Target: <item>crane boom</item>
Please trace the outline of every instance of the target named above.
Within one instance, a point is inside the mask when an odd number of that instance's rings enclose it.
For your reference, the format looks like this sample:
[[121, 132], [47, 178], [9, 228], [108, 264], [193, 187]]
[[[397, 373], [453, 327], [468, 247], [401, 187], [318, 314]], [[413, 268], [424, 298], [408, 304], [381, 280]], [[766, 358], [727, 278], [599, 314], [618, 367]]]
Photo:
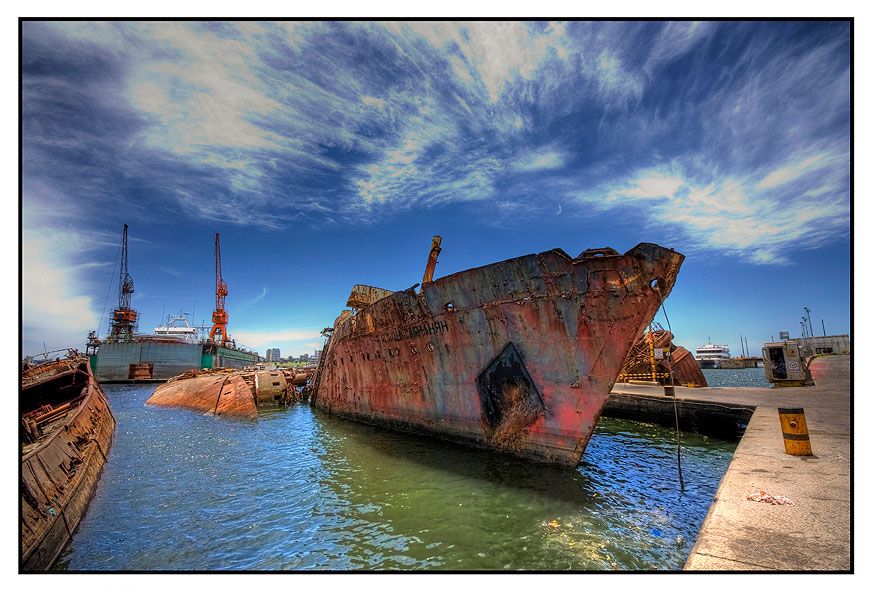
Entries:
[[213, 325], [208, 338], [215, 343], [225, 346], [228, 341], [226, 328], [228, 321], [228, 315], [225, 309], [225, 303], [228, 292], [227, 285], [222, 277], [220, 245], [220, 235], [217, 231], [215, 234], [215, 261], [216, 283], [215, 287], [216, 303], [212, 316]]
[[126, 223], [123, 228], [119, 282], [119, 304], [113, 315], [110, 332], [110, 337], [119, 340], [129, 340], [133, 337], [135, 325], [137, 320], [137, 312], [131, 308], [131, 297], [134, 292], [134, 285], [133, 280], [128, 271], [128, 227]]
[[129, 274], [128, 269], [128, 225], [125, 224], [123, 230], [122, 250], [121, 261], [119, 287], [119, 309], [130, 309], [131, 303], [131, 296], [134, 290], [133, 280]]

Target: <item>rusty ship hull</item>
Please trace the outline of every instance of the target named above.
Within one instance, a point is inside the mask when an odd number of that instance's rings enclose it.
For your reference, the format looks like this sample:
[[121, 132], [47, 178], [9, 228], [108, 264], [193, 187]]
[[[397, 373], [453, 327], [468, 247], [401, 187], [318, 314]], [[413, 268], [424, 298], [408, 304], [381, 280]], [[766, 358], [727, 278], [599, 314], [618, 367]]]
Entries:
[[21, 545], [20, 570], [25, 571], [44, 571], [51, 568], [77, 528], [86, 511], [106, 461], [116, 424], [105, 395], [92, 374], [87, 358], [72, 357], [32, 368], [22, 373], [21, 394], [22, 419], [21, 494]]
[[684, 256], [654, 244], [641, 244], [622, 255], [609, 248], [584, 251], [575, 259], [559, 249], [521, 257], [465, 271], [424, 283], [420, 292], [411, 289], [397, 293], [357, 285], [348, 303], [355, 311], [343, 311], [335, 322], [314, 381], [314, 406], [340, 416], [390, 428], [428, 434], [537, 461], [567, 466], [577, 466], [628, 352], [671, 289]]

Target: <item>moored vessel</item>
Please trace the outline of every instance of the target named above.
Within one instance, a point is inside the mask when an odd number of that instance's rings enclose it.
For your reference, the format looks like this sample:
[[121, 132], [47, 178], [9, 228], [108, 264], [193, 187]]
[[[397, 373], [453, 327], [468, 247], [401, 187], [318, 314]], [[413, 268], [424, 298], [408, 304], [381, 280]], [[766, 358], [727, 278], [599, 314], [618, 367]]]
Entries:
[[227, 334], [228, 314], [224, 307], [228, 290], [221, 274], [221, 261], [219, 251], [219, 233], [215, 235], [216, 281], [216, 307], [212, 317], [214, 324], [206, 338], [200, 336], [199, 327], [193, 327], [185, 313], [169, 316], [163, 325], [155, 328], [152, 335], [137, 333], [138, 312], [132, 308], [131, 300], [134, 292], [134, 282], [128, 271], [127, 224], [123, 231], [119, 280], [119, 306], [114, 310], [108, 336], [102, 342], [95, 331], [90, 332], [86, 351], [96, 377], [102, 382], [161, 382], [192, 369], [236, 368], [241, 369], [259, 362], [259, 354], [239, 347]]
[[21, 484], [20, 568], [24, 571], [43, 571], [51, 568], [75, 531], [85, 513], [108, 455], [116, 423], [106, 397], [92, 373], [87, 359], [72, 350], [69, 357], [27, 368], [21, 374]]
[[355, 286], [347, 303], [352, 310], [343, 310], [332, 328], [315, 377], [313, 403], [319, 408], [341, 416], [396, 429], [429, 434], [538, 461], [570, 466], [577, 466], [627, 354], [673, 286], [684, 256], [673, 250], [643, 242], [622, 255], [610, 248], [585, 250], [574, 259], [560, 249], [520, 257], [452, 274], [432, 281], [441, 238], [435, 237], [421, 288], [395, 292], [362, 285]]
[[695, 357], [701, 369], [720, 369], [726, 367], [730, 367], [731, 361], [729, 346], [725, 344], [718, 344], [706, 343], [708, 344], [698, 346]]

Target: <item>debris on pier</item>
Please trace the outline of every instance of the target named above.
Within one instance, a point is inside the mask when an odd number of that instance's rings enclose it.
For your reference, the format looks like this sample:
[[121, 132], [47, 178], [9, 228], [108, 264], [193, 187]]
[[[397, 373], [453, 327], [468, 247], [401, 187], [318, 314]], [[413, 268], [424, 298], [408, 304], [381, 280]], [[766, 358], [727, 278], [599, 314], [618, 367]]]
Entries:
[[225, 369], [221, 370], [191, 370], [170, 379], [156, 389], [146, 402], [151, 405], [186, 408], [218, 416], [230, 416], [242, 418], [257, 419], [259, 409], [288, 405], [301, 400], [302, 395], [297, 388], [305, 386], [310, 378], [311, 371], [280, 370], [243, 370]]
[[649, 382], [667, 385], [706, 387], [707, 382], [696, 360], [688, 350], [671, 342], [674, 336], [657, 322], [653, 322], [633, 346], [618, 377], [618, 382]]

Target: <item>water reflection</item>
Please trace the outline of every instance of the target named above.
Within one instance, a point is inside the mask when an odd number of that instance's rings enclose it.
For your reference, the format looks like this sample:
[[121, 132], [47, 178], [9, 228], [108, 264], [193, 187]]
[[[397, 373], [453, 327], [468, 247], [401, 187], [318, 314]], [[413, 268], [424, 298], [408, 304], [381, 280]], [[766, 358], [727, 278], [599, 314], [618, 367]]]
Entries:
[[118, 421], [117, 435], [95, 499], [61, 563], [70, 570], [343, 569], [674, 569], [682, 566], [735, 445], [688, 435], [684, 443], [685, 493], [679, 492], [675, 466], [674, 433], [659, 427], [606, 419], [601, 421], [579, 469], [564, 470], [345, 421], [301, 406], [265, 414], [256, 423], [209, 417], [181, 410], [146, 407], [143, 387], [111, 386], [107, 392]]

